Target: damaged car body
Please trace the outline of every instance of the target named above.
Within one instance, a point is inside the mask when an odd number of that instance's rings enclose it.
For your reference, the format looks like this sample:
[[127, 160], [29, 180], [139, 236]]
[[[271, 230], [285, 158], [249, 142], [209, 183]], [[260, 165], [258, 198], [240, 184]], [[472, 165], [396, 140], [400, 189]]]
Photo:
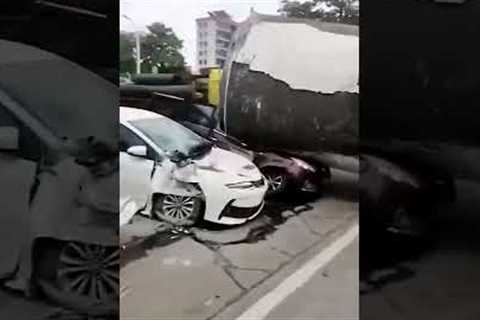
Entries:
[[[321, 191], [323, 183], [330, 178], [330, 167], [324, 162], [311, 158], [307, 159], [300, 155], [277, 148], [261, 148], [254, 149], [242, 141], [226, 133], [219, 128], [218, 110], [214, 107], [190, 102], [180, 97], [157, 93], [153, 102], [143, 101], [137, 108], [150, 110], [168, 117], [188, 128], [221, 148], [237, 153], [249, 159], [258, 167], [269, 183], [268, 195], [279, 195], [291, 191], [298, 191], [316, 193]], [[128, 92], [123, 92], [123, 101], [128, 104]], [[154, 94], [154, 89], [145, 89], [145, 94]]]
[[228, 135], [219, 129], [213, 129], [187, 121], [181, 121], [183, 125], [202, 136], [221, 148], [235, 152], [248, 158], [255, 164], [266, 178], [269, 184], [268, 195], [279, 195], [289, 191], [297, 191], [317, 193], [321, 190], [322, 183], [329, 179], [331, 175], [329, 167], [320, 162], [313, 162], [302, 159], [295, 155], [282, 150], [274, 151], [275, 150], [252, 151], [248, 145], [235, 138]]
[[[116, 148], [117, 124], [111, 115], [118, 96], [118, 90], [113, 84], [71, 62], [52, 54], [29, 46], [7, 41], [0, 41], [0, 175], [4, 186], [8, 186], [0, 197], [0, 202], [3, 209], [0, 220], [3, 247], [0, 254], [0, 277], [4, 285], [30, 295], [40, 291], [49, 298], [62, 305], [90, 315], [104, 315], [116, 313], [118, 308], [118, 273], [119, 261], [118, 238], [118, 164]], [[88, 104], [97, 111], [93, 114], [84, 108], [86, 101], [85, 92], [89, 93]], [[59, 94], [57, 90], [66, 83], [70, 83], [66, 94]]]
[[253, 163], [239, 155], [216, 147], [212, 143], [172, 120], [159, 114], [139, 109], [120, 107], [120, 199], [131, 198], [139, 207], [143, 207], [144, 213], [175, 225], [186, 226], [192, 225], [200, 219], [221, 224], [240, 224], [252, 219], [260, 213], [264, 204], [264, 197], [267, 187], [265, 179]]

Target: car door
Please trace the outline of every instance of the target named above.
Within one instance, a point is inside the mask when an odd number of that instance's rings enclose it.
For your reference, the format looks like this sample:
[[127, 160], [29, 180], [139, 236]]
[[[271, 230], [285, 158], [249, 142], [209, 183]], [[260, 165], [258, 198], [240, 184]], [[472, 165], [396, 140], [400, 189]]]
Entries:
[[37, 165], [41, 157], [42, 144], [32, 131], [16, 119], [5, 107], [0, 104], [0, 180], [1, 184], [0, 201], [0, 233], [2, 241], [0, 241], [0, 279], [10, 274], [16, 269], [23, 240], [27, 238], [28, 231], [29, 203], [35, 184]]
[[[151, 192], [151, 178], [153, 173], [155, 162], [154, 152], [143, 140], [127, 127], [121, 124], [120, 129], [119, 141], [120, 157], [120, 203], [132, 203], [126, 208], [135, 208], [140, 209], [144, 207]], [[127, 152], [132, 146], [143, 146], [147, 147], [147, 156], [143, 157], [132, 155]], [[133, 215], [135, 212], [127, 211], [120, 214], [125, 215]], [[128, 220], [128, 217], [122, 217], [123, 221]]]

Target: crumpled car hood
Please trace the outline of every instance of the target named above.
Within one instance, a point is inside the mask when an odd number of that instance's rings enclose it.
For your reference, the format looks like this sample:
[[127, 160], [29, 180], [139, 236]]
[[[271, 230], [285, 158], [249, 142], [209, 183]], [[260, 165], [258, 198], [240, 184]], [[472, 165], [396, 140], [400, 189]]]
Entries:
[[241, 181], [259, 180], [263, 177], [257, 167], [250, 161], [244, 157], [232, 152], [224, 150], [223, 149], [214, 147], [208, 155], [201, 159], [193, 161], [193, 165], [197, 168], [196, 173], [201, 175], [202, 171], [217, 172], [222, 175], [225, 180], [224, 182], [229, 183]]

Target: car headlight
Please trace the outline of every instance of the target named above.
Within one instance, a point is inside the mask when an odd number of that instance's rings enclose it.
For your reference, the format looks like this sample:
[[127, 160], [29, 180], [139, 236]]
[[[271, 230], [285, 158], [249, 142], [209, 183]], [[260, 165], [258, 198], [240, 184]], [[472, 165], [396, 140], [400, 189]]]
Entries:
[[295, 162], [298, 166], [306, 170], [311, 171], [316, 171], [316, 169], [311, 165], [304, 161], [300, 159], [295, 158], [291, 158], [291, 160]]
[[254, 186], [253, 182], [249, 181], [245, 181], [241, 182], [233, 183], [226, 184], [227, 187], [233, 189], [246, 189], [253, 188]]
[[258, 188], [266, 185], [266, 180], [262, 175], [262, 178], [258, 180], [254, 181], [245, 181], [234, 183], [227, 184], [225, 185], [229, 188], [237, 189], [241, 189]]

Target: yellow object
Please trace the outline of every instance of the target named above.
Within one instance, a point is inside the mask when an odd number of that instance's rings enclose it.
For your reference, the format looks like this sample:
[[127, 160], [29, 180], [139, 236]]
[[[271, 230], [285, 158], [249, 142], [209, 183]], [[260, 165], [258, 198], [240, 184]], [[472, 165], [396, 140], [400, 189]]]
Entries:
[[209, 73], [208, 90], [208, 100], [209, 104], [216, 106], [219, 106], [220, 102], [220, 86], [222, 74], [222, 70], [220, 69], [211, 69]]

